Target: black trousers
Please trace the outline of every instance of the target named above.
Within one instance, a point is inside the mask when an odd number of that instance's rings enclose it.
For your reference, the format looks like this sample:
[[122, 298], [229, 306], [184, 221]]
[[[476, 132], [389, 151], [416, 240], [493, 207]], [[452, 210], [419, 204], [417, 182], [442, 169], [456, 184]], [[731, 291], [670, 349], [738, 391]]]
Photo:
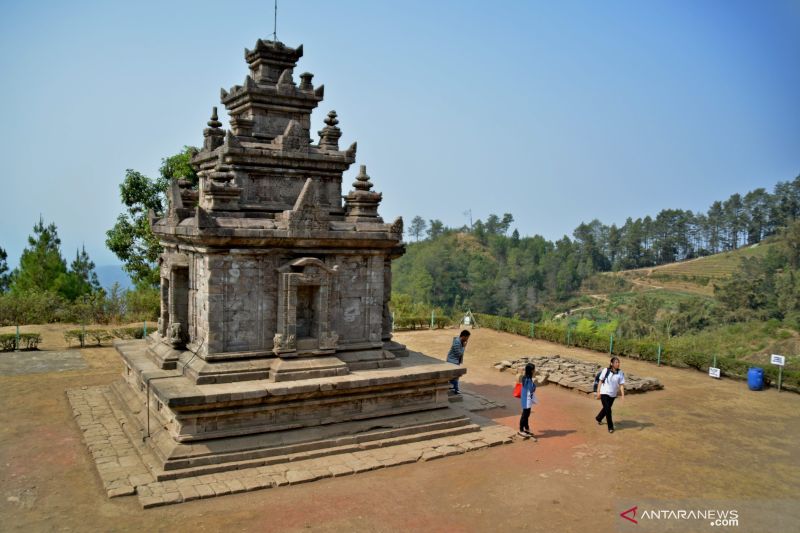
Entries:
[[519, 431], [530, 431], [529, 423], [529, 419], [531, 412], [531, 408], [527, 408], [522, 410], [522, 414], [520, 418], [519, 425]]
[[608, 427], [608, 429], [614, 429], [613, 421], [612, 416], [612, 406], [614, 402], [615, 398], [605, 394], [601, 396], [602, 409], [596, 417], [598, 423], [602, 422], [603, 418], [606, 418]]

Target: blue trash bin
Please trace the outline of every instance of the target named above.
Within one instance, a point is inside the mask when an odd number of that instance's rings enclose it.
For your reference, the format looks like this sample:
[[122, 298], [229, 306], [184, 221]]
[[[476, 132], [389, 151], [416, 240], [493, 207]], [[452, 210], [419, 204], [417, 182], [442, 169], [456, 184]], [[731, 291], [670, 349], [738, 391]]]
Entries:
[[748, 386], [750, 390], [758, 391], [763, 389], [764, 381], [764, 372], [762, 368], [753, 367], [748, 369]]

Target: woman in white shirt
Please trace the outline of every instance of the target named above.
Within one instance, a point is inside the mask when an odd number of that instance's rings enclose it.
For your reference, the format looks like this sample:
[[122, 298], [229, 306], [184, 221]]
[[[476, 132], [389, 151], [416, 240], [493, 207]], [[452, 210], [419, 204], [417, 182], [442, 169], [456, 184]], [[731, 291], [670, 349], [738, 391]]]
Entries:
[[611, 358], [609, 367], [603, 371], [599, 379], [600, 386], [597, 395], [602, 403], [602, 409], [595, 418], [598, 424], [602, 425], [604, 417], [606, 419], [609, 433], [614, 433], [614, 428], [612, 414], [612, 406], [618, 394], [624, 399], [624, 375], [620, 368], [620, 360], [616, 356]]

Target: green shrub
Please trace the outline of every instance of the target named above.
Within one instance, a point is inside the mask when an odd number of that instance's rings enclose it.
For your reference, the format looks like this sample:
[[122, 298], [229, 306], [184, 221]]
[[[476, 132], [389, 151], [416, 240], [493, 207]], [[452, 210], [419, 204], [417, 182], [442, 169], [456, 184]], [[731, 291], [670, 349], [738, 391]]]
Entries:
[[117, 328], [111, 330], [111, 335], [116, 338], [123, 339], [140, 339], [144, 338], [144, 327], [134, 326], [133, 327]]
[[73, 341], [77, 342], [81, 346], [85, 346], [83, 330], [79, 329], [73, 330], [68, 330], [64, 332], [64, 338], [70, 347]]
[[38, 350], [38, 345], [41, 341], [41, 335], [38, 333], [19, 333], [19, 348], [17, 345], [17, 336], [15, 332], [11, 334], [0, 334], [0, 351], [6, 352], [9, 351], [13, 351], [17, 349], [22, 350]]
[[0, 351], [4, 352], [13, 351], [16, 349], [16, 334], [0, 334]]
[[93, 329], [91, 330], [86, 330], [86, 335], [87, 339], [95, 342], [98, 347], [105, 341], [109, 341], [114, 338], [110, 331], [104, 330]]
[[[707, 369], [711, 366], [712, 360], [707, 355], [696, 352], [683, 353], [681, 357], [681, 361], [688, 366], [702, 371]], [[717, 364], [719, 364], [718, 360]]]
[[82, 347], [92, 342], [98, 346], [115, 338], [124, 339], [140, 339], [144, 337], [143, 327], [135, 326], [131, 327], [108, 329], [100, 329], [96, 328], [88, 329], [75, 329], [64, 331], [64, 338], [70, 346], [74, 342]]

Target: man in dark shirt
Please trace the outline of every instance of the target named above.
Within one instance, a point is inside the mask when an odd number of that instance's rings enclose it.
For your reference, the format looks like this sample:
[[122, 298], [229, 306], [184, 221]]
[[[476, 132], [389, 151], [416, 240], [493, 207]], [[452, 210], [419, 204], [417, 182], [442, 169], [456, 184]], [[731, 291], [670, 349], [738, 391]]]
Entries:
[[[471, 333], [467, 330], [463, 330], [458, 337], [454, 337], [451, 347], [447, 355], [447, 362], [459, 366], [463, 364], [464, 352]], [[455, 377], [450, 383], [455, 394], [460, 394], [459, 385], [459, 379]]]

